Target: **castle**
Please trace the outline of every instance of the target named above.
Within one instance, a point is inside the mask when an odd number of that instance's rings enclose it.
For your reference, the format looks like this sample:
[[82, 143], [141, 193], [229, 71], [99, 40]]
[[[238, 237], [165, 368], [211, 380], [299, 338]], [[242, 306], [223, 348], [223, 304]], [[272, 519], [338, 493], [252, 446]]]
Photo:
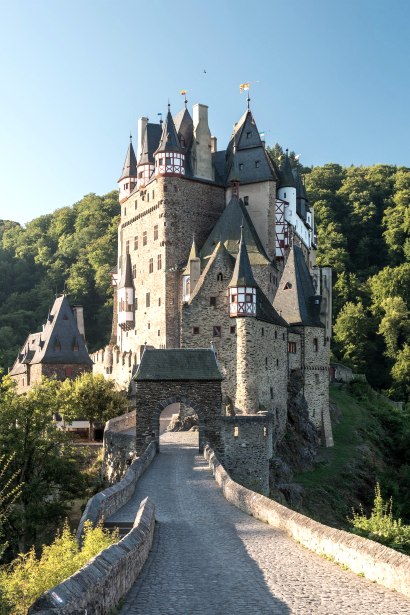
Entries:
[[331, 269], [316, 267], [315, 260], [317, 241], [313, 211], [299, 173], [292, 168], [287, 152], [278, 167], [267, 151], [255, 122], [248, 97], [246, 111], [236, 124], [226, 150], [218, 150], [216, 137], [212, 136], [208, 124], [208, 106], [195, 103], [191, 117], [186, 102], [183, 109], [173, 117], [169, 104], [165, 122], [151, 123], [145, 116], [138, 121], [138, 144], [136, 154], [131, 139], [118, 185], [121, 216], [118, 231], [118, 262], [112, 273], [114, 304], [111, 340], [108, 346], [92, 355], [95, 371], [115, 380], [120, 387], [127, 389], [146, 349], [213, 349], [223, 378], [221, 415], [227, 416], [250, 416], [268, 412], [272, 418], [274, 443], [284, 435], [287, 413], [288, 383], [293, 370], [301, 370], [304, 377], [303, 393], [308, 405], [310, 418], [321, 432], [323, 444], [333, 444], [329, 410], [329, 359], [331, 328]]

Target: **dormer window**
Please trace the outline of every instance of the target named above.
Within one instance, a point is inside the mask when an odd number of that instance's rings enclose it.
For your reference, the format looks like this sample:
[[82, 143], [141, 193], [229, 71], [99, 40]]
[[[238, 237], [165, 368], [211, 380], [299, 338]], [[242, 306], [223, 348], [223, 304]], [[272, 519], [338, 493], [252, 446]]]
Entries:
[[75, 340], [73, 344], [73, 351], [75, 352], [79, 352], [79, 344], [77, 340]]
[[251, 130], [250, 132], [249, 130], [246, 134], [246, 138], [249, 139], [251, 138], [252, 134]]
[[255, 162], [255, 168], [259, 168], [260, 166], [260, 161], [258, 160], [256, 161]]
[[288, 290], [292, 288], [292, 284], [289, 282], [287, 282], [284, 287], [284, 290]]
[[61, 352], [62, 347], [61, 346], [61, 342], [59, 340], [55, 340], [53, 348], [55, 352]]
[[244, 165], [245, 164], [241, 163], [239, 165], [239, 170], [243, 170]]

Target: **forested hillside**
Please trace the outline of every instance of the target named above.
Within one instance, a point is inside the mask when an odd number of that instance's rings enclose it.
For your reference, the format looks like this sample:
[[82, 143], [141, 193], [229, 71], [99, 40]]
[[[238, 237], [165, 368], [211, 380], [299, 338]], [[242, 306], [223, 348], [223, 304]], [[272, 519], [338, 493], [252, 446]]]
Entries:
[[[410, 290], [410, 169], [385, 165], [366, 167], [343, 167], [335, 163], [311, 168], [301, 166], [291, 154], [294, 163], [304, 175], [311, 203], [315, 208], [319, 239], [318, 264], [332, 266], [334, 271], [334, 356], [367, 376], [374, 388], [387, 390], [397, 399], [408, 399], [410, 388], [410, 328], [408, 311]], [[89, 348], [93, 350], [107, 342], [111, 320], [111, 293], [109, 272], [116, 260], [118, 211], [117, 191], [101, 197], [90, 193], [75, 205], [38, 218], [23, 227], [10, 221], [0, 222], [0, 364], [4, 369], [12, 365], [18, 349], [28, 332], [37, 330], [44, 321], [55, 294], [66, 288], [72, 305], [79, 304], [85, 307], [86, 331]], [[284, 153], [277, 144], [270, 152], [277, 159]]]
[[101, 197], [91, 193], [71, 207], [65, 207], [33, 220], [24, 227], [14, 222], [0, 220], [0, 367], [6, 370], [13, 364], [18, 350], [29, 332], [37, 331], [45, 321], [56, 292], [68, 291], [71, 305], [83, 305], [86, 319], [86, 334], [89, 347], [92, 351], [107, 341], [111, 325], [112, 297], [109, 272], [116, 262], [117, 253], [118, 193], [114, 191]]

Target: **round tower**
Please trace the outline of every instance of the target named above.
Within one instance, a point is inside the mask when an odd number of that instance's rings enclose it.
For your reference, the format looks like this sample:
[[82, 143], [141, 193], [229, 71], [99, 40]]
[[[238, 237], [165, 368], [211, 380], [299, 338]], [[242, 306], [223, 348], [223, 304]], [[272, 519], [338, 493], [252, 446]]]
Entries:
[[163, 130], [159, 146], [154, 154], [155, 168], [155, 176], [162, 176], [167, 175], [176, 176], [181, 176], [185, 175], [185, 156], [184, 151], [180, 144], [173, 119], [170, 110], [170, 105], [168, 105], [168, 111], [166, 119], [164, 123]]
[[135, 300], [131, 261], [129, 253], [127, 254], [125, 260], [125, 266], [123, 266], [122, 271], [121, 279], [118, 286], [117, 296], [118, 306], [118, 324], [121, 329], [126, 330], [132, 329], [135, 323], [134, 310], [134, 302]]
[[285, 209], [285, 219], [295, 225], [296, 223], [296, 213], [297, 209], [296, 204], [296, 184], [288, 154], [288, 150], [287, 149], [284, 160], [280, 167], [280, 178], [277, 197], [289, 203]]
[[118, 181], [119, 189], [119, 201], [121, 205], [129, 196], [135, 187], [137, 182], [137, 162], [132, 142], [132, 135], [130, 135], [130, 141], [127, 152], [121, 176]]
[[243, 235], [243, 225], [241, 228], [241, 235], [238, 253], [232, 278], [229, 285], [229, 315], [232, 317], [240, 317], [245, 316], [256, 317], [256, 283], [254, 279], [250, 264], [245, 242]]

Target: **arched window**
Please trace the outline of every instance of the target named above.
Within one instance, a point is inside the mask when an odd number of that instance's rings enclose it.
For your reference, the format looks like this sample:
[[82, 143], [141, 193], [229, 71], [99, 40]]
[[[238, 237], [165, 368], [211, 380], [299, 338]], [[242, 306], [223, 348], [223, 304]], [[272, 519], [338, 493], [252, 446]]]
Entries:
[[217, 275], [217, 281], [223, 281], [223, 276], [222, 272], [219, 272]]

